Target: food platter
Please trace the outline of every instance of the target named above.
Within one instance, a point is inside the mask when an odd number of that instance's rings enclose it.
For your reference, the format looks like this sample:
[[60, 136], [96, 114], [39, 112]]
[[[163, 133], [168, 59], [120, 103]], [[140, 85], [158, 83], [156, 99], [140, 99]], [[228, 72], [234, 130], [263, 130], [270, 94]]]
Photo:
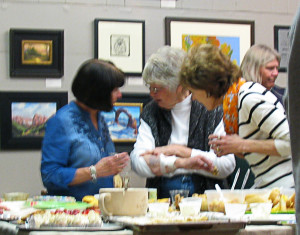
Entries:
[[18, 220], [18, 217], [10, 214], [8, 213], [2, 213], [4, 214], [0, 214], [0, 221], [13, 221]]
[[32, 206], [33, 208], [40, 209], [53, 209], [62, 208], [71, 210], [74, 209], [85, 209], [91, 207], [91, 205], [87, 203], [83, 202], [68, 202], [50, 201], [39, 201], [35, 202], [27, 202], [26, 205], [28, 206]]
[[66, 226], [68, 227], [56, 226], [42, 226], [38, 228], [37, 228], [33, 226], [29, 226], [28, 224], [19, 225], [16, 227], [18, 227], [20, 231], [112, 231], [121, 230], [125, 227], [123, 225], [114, 223], [103, 223], [103, 225], [101, 226], [85, 226], [79, 227], [81, 226], [76, 227]]
[[[164, 231], [173, 232], [193, 230], [199, 230], [220, 231], [224, 232], [225, 231], [237, 231], [245, 227], [248, 221], [244, 220], [240, 220], [232, 221], [230, 219], [223, 217], [223, 219], [217, 219], [202, 221], [201, 220], [197, 221], [189, 221], [189, 219], [182, 219], [182, 217], [176, 217], [172, 216], [172, 218], [169, 223], [166, 218], [162, 218], [157, 220], [150, 220], [148, 216], [143, 217], [139, 217], [117, 216], [109, 216], [108, 220], [115, 223], [119, 223], [126, 227], [135, 231], [141, 232], [145, 232], [149, 231], [153, 232]], [[158, 222], [152, 222], [156, 221]]]
[[249, 224], [254, 225], [273, 225], [282, 224], [285, 222], [289, 221], [290, 224], [292, 220], [293, 221], [296, 221], [295, 214], [269, 214], [271, 215], [267, 218], [262, 219], [256, 218], [251, 217], [251, 214], [247, 215], [245, 215], [245, 219], [248, 219], [249, 221], [248, 225]]

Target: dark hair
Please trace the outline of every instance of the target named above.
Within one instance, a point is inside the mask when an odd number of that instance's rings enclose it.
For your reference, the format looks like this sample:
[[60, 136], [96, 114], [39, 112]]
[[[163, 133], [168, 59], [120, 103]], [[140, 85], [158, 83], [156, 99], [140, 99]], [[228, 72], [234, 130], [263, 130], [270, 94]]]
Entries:
[[123, 86], [125, 77], [123, 72], [119, 69], [111, 62], [98, 59], [90, 59], [82, 64], [79, 69], [73, 81], [72, 86], [72, 91], [77, 100], [83, 103], [89, 107], [95, 109], [105, 111], [110, 111], [113, 107], [111, 94], [114, 89]]
[[237, 81], [241, 74], [239, 67], [233, 63], [227, 55], [223, 54], [219, 48], [210, 44], [205, 44], [201, 45], [197, 45], [191, 48], [183, 63], [181, 70], [180, 79], [181, 84], [186, 87], [189, 88], [204, 90], [209, 94], [215, 98], [219, 98], [226, 94], [227, 91], [232, 84]]

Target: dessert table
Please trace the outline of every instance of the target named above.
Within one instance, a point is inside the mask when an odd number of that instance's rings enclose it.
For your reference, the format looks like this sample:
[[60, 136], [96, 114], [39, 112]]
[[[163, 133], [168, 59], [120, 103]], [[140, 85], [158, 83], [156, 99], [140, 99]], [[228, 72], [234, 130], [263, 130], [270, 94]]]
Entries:
[[[19, 230], [16, 225], [5, 221], [0, 221], [0, 235], [89, 235], [135, 235], [151, 235], [155, 234], [159, 235], [161, 234], [165, 235], [174, 234], [186, 234], [190, 235], [197, 234], [204, 234], [215, 235], [220, 234], [220, 231], [198, 230], [185, 230], [176, 232], [160, 231], [150, 232], [152, 231], [142, 232], [135, 231], [128, 229], [124, 229], [116, 231], [29, 231]], [[278, 225], [246, 225], [245, 229], [241, 229], [238, 231], [226, 232], [226, 234], [247, 235], [266, 235], [264, 234], [273, 235], [292, 235], [296, 234], [294, 226]]]

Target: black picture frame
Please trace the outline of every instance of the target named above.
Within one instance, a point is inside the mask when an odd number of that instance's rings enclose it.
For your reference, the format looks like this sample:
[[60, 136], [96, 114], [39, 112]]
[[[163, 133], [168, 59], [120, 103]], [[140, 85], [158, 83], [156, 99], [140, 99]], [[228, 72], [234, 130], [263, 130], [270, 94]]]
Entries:
[[287, 72], [288, 61], [289, 55], [289, 44], [288, 35], [290, 30], [290, 26], [286, 26], [274, 25], [274, 47], [278, 52], [281, 56], [280, 66], [279, 68], [279, 72]]
[[236, 39], [232, 43], [233, 50], [237, 50], [239, 52], [237, 57], [238, 59], [237, 63], [239, 66], [243, 58], [248, 49], [254, 44], [254, 30], [255, 22], [248, 20], [237, 20], [215, 19], [189, 18], [173, 17], [165, 17], [165, 44], [174, 47], [178, 47], [187, 50], [184, 47], [185, 43], [183, 41], [183, 36], [193, 36], [195, 35], [199, 37], [214, 37], [218, 39], [217, 37], [221, 37], [231, 39], [229, 40]]
[[[143, 105], [143, 109], [152, 99], [149, 93], [123, 93], [122, 96], [122, 98], [117, 100], [118, 103], [127, 103], [125, 104], [133, 103], [131, 104], [142, 103]], [[115, 147], [117, 152], [131, 152], [133, 148], [133, 146], [135, 142], [115, 142]]]
[[25, 78], [31, 77], [34, 78], [61, 78], [64, 74], [64, 30], [25, 29], [17, 29], [13, 28], [9, 30], [10, 50], [10, 77]]
[[[46, 117], [45, 112], [42, 112], [43, 107], [48, 113], [50, 110], [55, 112], [60, 108], [68, 103], [68, 92], [11, 92], [1, 91], [0, 95], [0, 149], [3, 150], [35, 149], [40, 149], [43, 137], [43, 134], [36, 135], [44, 130], [44, 125], [46, 121]], [[32, 112], [36, 115], [26, 115], [27, 111], [31, 110], [27, 105], [33, 107], [39, 105], [40, 108]], [[16, 109], [21, 107], [21, 116], [16, 115], [20, 109]], [[20, 130], [22, 130], [23, 134], [20, 134]], [[30, 132], [35, 134], [25, 134]], [[47, 116], [48, 119], [52, 113]]]
[[[141, 20], [108, 19], [98, 19], [98, 18], [94, 20], [94, 58], [108, 60], [112, 62], [119, 68], [128, 76], [141, 76], [145, 63], [145, 21]], [[116, 47], [113, 45], [119, 45]]]

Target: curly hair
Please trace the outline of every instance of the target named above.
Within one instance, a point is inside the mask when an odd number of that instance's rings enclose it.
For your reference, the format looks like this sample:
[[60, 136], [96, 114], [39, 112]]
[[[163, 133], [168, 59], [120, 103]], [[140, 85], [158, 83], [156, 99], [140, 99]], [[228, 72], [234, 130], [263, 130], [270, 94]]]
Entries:
[[188, 88], [204, 90], [211, 96], [217, 98], [224, 96], [229, 88], [233, 83], [237, 81], [241, 74], [239, 67], [233, 63], [227, 55], [223, 54], [219, 48], [210, 44], [204, 44], [202, 45], [196, 45], [192, 47], [185, 58], [181, 68], [180, 78], [180, 82], [184, 87]]
[[270, 62], [274, 60], [277, 60], [279, 64], [280, 63], [281, 57], [279, 53], [275, 50], [265, 45], [261, 44], [256, 44], [258, 45], [253, 45], [246, 53], [240, 67], [243, 75], [243, 78], [245, 78], [245, 80], [250, 81], [257, 82], [261, 84], [262, 82], [262, 77], [260, 72], [260, 68]]
[[171, 91], [175, 91], [179, 84], [179, 74], [181, 67], [183, 61], [186, 54], [186, 52], [181, 49], [168, 46], [163, 46], [156, 51], [158, 52], [153, 53], [148, 60], [143, 71], [142, 77], [146, 85], [154, 83], [159, 84], [167, 88]]

